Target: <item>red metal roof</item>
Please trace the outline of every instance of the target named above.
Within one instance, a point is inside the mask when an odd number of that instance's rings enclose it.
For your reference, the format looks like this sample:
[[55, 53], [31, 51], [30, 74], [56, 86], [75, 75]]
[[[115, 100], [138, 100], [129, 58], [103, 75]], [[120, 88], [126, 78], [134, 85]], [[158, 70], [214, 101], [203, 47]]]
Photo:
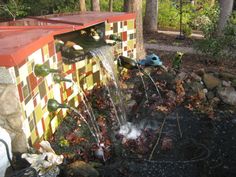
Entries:
[[108, 22], [112, 22], [126, 20], [135, 18], [135, 14], [119, 12], [84, 12], [86, 13], [68, 14], [61, 14], [44, 16], [36, 17], [30, 17], [14, 21], [0, 23], [0, 44], [1, 42], [0, 51], [0, 66], [10, 67], [19, 65], [32, 53], [46, 44], [53, 41], [54, 34], [55, 35], [81, 29], [100, 23], [107, 21]]

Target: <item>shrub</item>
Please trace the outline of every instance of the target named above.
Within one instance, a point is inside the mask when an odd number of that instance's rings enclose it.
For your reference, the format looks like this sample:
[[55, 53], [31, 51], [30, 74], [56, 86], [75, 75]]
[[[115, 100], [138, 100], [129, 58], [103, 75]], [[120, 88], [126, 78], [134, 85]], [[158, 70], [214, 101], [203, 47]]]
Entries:
[[199, 42], [198, 41], [195, 45], [196, 50], [197, 50], [206, 55], [212, 57], [216, 60], [222, 60], [234, 58], [236, 53], [235, 54], [236, 48], [236, 17], [235, 13], [233, 13], [223, 31], [223, 35], [221, 36], [216, 36], [212, 35]]

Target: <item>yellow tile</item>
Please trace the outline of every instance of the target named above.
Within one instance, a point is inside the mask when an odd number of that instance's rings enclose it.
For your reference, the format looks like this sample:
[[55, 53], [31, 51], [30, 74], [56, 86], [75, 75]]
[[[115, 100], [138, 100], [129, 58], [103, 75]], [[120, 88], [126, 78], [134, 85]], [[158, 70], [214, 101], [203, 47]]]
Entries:
[[32, 133], [31, 131], [31, 141], [33, 145], [36, 141], [37, 139], [38, 138], [36, 133], [36, 129], [33, 129]]
[[49, 127], [50, 123], [50, 119], [51, 120], [50, 116], [46, 116], [48, 117], [44, 118], [45, 129], [48, 130], [46, 129], [50, 129], [50, 125]]
[[126, 21], [129, 22], [127, 24], [128, 30], [134, 29], [134, 20], [130, 20]]
[[76, 68], [78, 69], [83, 67], [86, 66], [86, 60], [82, 60], [76, 63]]
[[43, 49], [42, 47], [43, 51], [44, 56], [49, 56], [49, 52], [48, 45], [47, 43], [44, 47], [43, 45]]
[[111, 27], [111, 24], [110, 23], [106, 23], [105, 26], [105, 31], [109, 31]]
[[134, 48], [134, 41], [133, 40], [129, 40], [127, 46], [128, 46], [128, 50], [130, 50]]
[[36, 106], [35, 111], [36, 120], [36, 124], [41, 120], [43, 116], [43, 112], [40, 104]]
[[58, 121], [58, 117], [57, 116], [53, 118], [50, 124], [51, 124], [52, 132], [53, 134], [55, 132], [57, 127], [58, 127], [59, 122]]
[[33, 62], [28, 62], [27, 65], [28, 69], [28, 73], [32, 73], [33, 72], [32, 63]]

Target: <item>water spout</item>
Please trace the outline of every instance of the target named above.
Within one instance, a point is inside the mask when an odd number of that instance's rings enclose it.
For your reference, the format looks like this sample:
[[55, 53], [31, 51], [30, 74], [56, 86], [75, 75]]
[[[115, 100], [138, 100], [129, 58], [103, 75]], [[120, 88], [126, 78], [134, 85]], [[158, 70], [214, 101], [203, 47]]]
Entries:
[[[106, 79], [105, 85], [109, 93], [116, 117], [117, 121], [119, 125], [120, 126], [126, 123], [127, 122], [126, 110], [124, 105], [123, 96], [120, 89], [119, 84], [117, 73], [117, 70], [115, 66], [114, 59], [114, 55], [113, 48], [109, 46], [103, 46], [101, 47], [90, 51], [93, 56], [98, 59], [98, 63], [99, 62], [102, 64], [101, 67], [102, 72], [104, 72], [103, 75], [104, 79]], [[112, 91], [112, 90], [108, 85], [108, 80], [112, 82], [114, 86], [115, 90], [114, 95]]]
[[49, 99], [47, 104], [47, 108], [49, 112], [54, 112], [61, 108], [64, 108], [69, 109], [75, 112], [87, 126], [90, 132], [93, 136], [95, 138], [96, 142], [99, 146], [100, 142], [100, 140], [99, 136], [96, 132], [96, 131], [92, 129], [95, 127], [91, 126], [90, 125], [89, 123], [82, 114], [76, 109], [68, 105], [64, 104], [62, 104], [58, 102], [54, 99]]

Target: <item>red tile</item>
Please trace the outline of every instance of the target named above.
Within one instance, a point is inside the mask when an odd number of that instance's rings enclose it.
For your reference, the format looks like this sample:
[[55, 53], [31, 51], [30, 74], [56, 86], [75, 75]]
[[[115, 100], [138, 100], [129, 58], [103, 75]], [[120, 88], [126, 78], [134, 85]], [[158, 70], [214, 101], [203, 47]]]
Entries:
[[69, 88], [66, 90], [67, 96], [68, 97], [73, 94], [73, 92], [71, 88]]
[[55, 51], [54, 42], [50, 42], [48, 45], [49, 51], [49, 57], [52, 57], [55, 53]]
[[43, 133], [44, 131], [45, 133], [46, 129], [44, 121], [44, 117], [42, 117], [41, 121], [43, 129]]
[[36, 99], [33, 99], [34, 108], [35, 107], [37, 106], [37, 102]]
[[62, 57], [61, 52], [57, 52], [57, 59], [58, 61], [62, 60]]
[[127, 32], [123, 32], [122, 35], [122, 41], [127, 41]]
[[30, 85], [31, 91], [32, 91], [36, 88], [38, 83], [37, 80], [37, 79], [33, 73], [31, 73], [28, 77]]
[[17, 86], [20, 100], [21, 103], [23, 100], [23, 95], [22, 88], [22, 84], [20, 82]]

